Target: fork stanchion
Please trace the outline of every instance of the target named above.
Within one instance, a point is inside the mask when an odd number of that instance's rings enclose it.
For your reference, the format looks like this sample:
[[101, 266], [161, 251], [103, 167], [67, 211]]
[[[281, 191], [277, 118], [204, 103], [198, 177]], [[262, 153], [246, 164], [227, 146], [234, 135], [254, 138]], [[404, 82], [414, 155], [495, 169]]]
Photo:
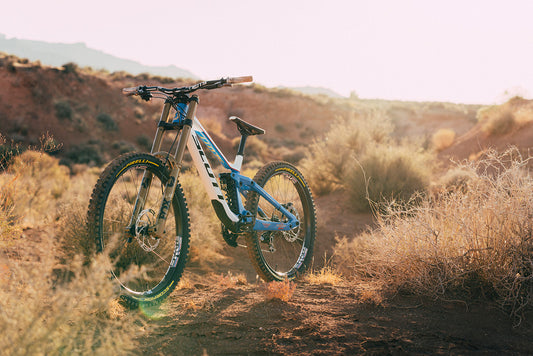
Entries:
[[176, 151], [175, 157], [177, 165], [181, 168], [181, 164], [186, 147], [189, 139], [190, 133], [192, 126], [193, 119], [195, 116], [196, 110], [199, 100], [197, 95], [192, 95], [189, 104], [188, 109], [181, 132], [180, 137]]

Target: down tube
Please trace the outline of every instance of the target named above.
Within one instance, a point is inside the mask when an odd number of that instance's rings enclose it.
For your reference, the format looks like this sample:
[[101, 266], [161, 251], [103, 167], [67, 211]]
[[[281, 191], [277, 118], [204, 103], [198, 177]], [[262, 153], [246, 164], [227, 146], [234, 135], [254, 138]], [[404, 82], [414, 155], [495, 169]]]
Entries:
[[213, 202], [218, 202], [223, 208], [226, 217], [218, 216], [222, 220], [226, 220], [226, 218], [233, 223], [239, 222], [239, 217], [232, 212], [224, 198], [224, 196], [203, 150], [195, 130], [193, 129], [189, 138], [188, 145], [187, 146], [199, 175], [208, 195], [209, 199]]

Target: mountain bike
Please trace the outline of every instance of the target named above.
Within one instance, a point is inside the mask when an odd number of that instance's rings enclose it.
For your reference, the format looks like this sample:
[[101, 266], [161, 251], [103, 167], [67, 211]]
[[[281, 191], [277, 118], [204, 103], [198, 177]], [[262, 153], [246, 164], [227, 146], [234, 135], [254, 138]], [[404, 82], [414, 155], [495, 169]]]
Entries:
[[[285, 162], [271, 162], [262, 167], [252, 179], [240, 174], [243, 162], [246, 141], [249, 136], [265, 134], [264, 130], [234, 116], [229, 118], [236, 125], [241, 137], [234, 161], [230, 162], [217, 146], [195, 115], [199, 101], [198, 95], [193, 93], [199, 90], [210, 90], [252, 81], [252, 76], [217, 79], [179, 88], [167, 88], [156, 86], [141, 86], [123, 89], [123, 94], [130, 96], [136, 95], [147, 102], [153, 98], [163, 99], [164, 103], [150, 153], [126, 153], [113, 160], [100, 175], [92, 193], [88, 210], [88, 231], [96, 240], [97, 251], [108, 253], [112, 261], [111, 274], [121, 287], [121, 299], [133, 305], [149, 305], [161, 303], [175, 288], [184, 270], [190, 244], [190, 223], [187, 203], [178, 178], [187, 148], [221, 225], [222, 238], [231, 246], [238, 247], [237, 239], [243, 237], [256, 272], [266, 281], [292, 280], [304, 273], [311, 263], [316, 230], [316, 213], [311, 191], [302, 174], [292, 164]], [[223, 171], [216, 176], [209, 162], [214, 159], [219, 160]], [[163, 137], [170, 134], [172, 143], [169, 149], [162, 150]], [[204, 146], [213, 154], [208, 159]]]

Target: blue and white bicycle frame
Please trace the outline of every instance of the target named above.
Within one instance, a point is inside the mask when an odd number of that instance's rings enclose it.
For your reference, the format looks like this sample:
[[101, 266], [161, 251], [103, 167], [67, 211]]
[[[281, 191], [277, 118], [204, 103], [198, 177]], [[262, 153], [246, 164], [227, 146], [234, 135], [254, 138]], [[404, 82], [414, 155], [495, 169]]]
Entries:
[[[170, 176], [166, 184], [156, 224], [150, 230], [157, 237], [159, 231], [163, 231], [167, 215], [177, 183], [185, 148], [188, 149], [208, 196], [219, 219], [230, 231], [237, 233], [251, 230], [264, 231], [290, 231], [299, 225], [298, 219], [259, 185], [250, 178], [240, 174], [243, 160], [243, 152], [239, 150], [233, 163], [229, 162], [197, 118], [195, 114], [198, 101], [197, 96], [193, 95], [187, 105], [180, 108], [186, 110], [186, 115], [180, 115], [178, 106], [177, 120], [169, 122], [169, 114], [172, 104], [169, 100], [165, 102], [151, 152], [169, 165], [171, 169]], [[234, 213], [229, 207], [203, 148], [203, 144], [217, 158], [235, 182], [238, 214]], [[285, 217], [282, 221], [270, 221], [259, 207], [257, 217], [253, 217], [245, 208], [242, 199], [251, 191], [256, 192]], [[130, 226], [135, 223], [135, 218], [143, 209], [152, 177], [151, 172], [145, 171], [136, 201]], [[167, 130], [171, 129], [176, 122], [181, 132], [174, 155], [168, 152], [160, 152], [163, 134]], [[243, 136], [241, 143], [243, 147], [247, 137]]]

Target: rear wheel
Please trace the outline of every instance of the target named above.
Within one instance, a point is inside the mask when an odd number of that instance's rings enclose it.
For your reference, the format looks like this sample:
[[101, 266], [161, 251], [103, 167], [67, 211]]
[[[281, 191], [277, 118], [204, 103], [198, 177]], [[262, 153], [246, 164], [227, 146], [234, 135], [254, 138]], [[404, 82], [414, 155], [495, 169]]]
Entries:
[[[111, 273], [123, 290], [122, 298], [132, 306], [140, 304], [150, 305], [160, 303], [172, 292], [183, 272], [189, 247], [189, 220], [187, 207], [181, 186], [177, 183], [176, 191], [170, 205], [164, 231], [155, 235], [151, 229], [155, 224], [163, 197], [163, 191], [170, 173], [158, 158], [148, 154], [130, 153], [119, 157], [109, 164], [100, 177], [93, 191], [88, 209], [88, 230], [95, 238], [98, 251], [108, 253], [113, 264]], [[144, 207], [132, 218], [138, 192], [142, 183], [149, 188]], [[143, 182], [143, 177], [151, 177]]]
[[[247, 235], [247, 245], [251, 259], [259, 275], [266, 281], [279, 281], [287, 279], [291, 280], [304, 273], [311, 264], [316, 231], [316, 212], [311, 192], [301, 173], [291, 164], [284, 162], [271, 162], [260, 169], [254, 178], [255, 182], [265, 189], [271, 196], [299, 220], [299, 225], [290, 231], [253, 231]], [[250, 191], [246, 204], [246, 209], [258, 219], [276, 222], [282, 222], [288, 219], [258, 194]]]

